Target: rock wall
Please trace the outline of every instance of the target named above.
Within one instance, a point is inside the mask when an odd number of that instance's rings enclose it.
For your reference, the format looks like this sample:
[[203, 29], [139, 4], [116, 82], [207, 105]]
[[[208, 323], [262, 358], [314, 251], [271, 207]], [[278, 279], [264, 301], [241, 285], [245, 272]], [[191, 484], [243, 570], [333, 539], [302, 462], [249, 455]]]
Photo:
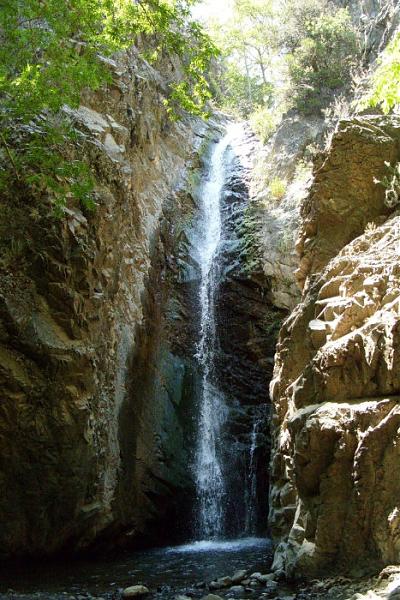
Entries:
[[301, 256], [299, 278], [304, 288], [302, 300], [284, 324], [278, 341], [275, 368], [271, 391], [274, 406], [273, 429], [273, 458], [271, 466], [270, 524], [277, 543], [273, 568], [290, 576], [320, 575], [335, 571], [360, 574], [400, 560], [399, 479], [396, 475], [399, 462], [400, 374], [398, 361], [400, 223], [399, 216], [385, 205], [385, 188], [373, 181], [387, 174], [385, 160], [393, 164], [400, 159], [400, 121], [394, 117], [364, 117], [341, 123], [329, 149], [316, 166], [313, 185], [302, 210], [303, 221], [298, 247]]
[[0, 291], [0, 488], [0, 555], [5, 556], [36, 555], [86, 547], [98, 538], [145, 543], [156, 529], [159, 540], [175, 526], [173, 516], [192, 492], [187, 453], [192, 426], [188, 413], [196, 374], [181, 347], [190, 345], [190, 276], [190, 259], [185, 253], [185, 231], [195, 208], [190, 190], [199, 165], [198, 151], [206, 135], [206, 125], [192, 120], [171, 124], [166, 115], [164, 80], [146, 63], [133, 53], [108, 62], [114, 82], [104, 91], [83, 97], [80, 110], [68, 111], [79, 132], [79, 150], [88, 160], [96, 177], [96, 210], [92, 213], [70, 204], [63, 219], [52, 218], [44, 198], [16, 195], [10, 222], [15, 229], [16, 249], [2, 255]]
[[[298, 261], [295, 243], [303, 218], [299, 213], [303, 200], [307, 196], [311, 180], [311, 164], [316, 153], [325, 148], [339, 120], [354, 114], [354, 95], [358, 98], [364, 95], [368, 85], [366, 74], [375, 68], [377, 58], [392, 38], [400, 23], [400, 6], [396, 0], [331, 0], [336, 6], [348, 8], [354, 23], [360, 32], [363, 55], [358, 71], [363, 71], [365, 76], [361, 77], [359, 72], [354, 83], [357, 88], [350, 93], [338, 90], [324, 114], [305, 115], [292, 110], [285, 114], [276, 132], [266, 146], [258, 153], [254, 175], [252, 194], [259, 206], [260, 244], [264, 272], [270, 283], [269, 299], [274, 306], [287, 310], [292, 310], [300, 300], [296, 278], [294, 274], [298, 267]], [[282, 198], [273, 198], [269, 190], [269, 185], [275, 178], [286, 184], [286, 192]]]
[[268, 388], [272, 375], [273, 360], [277, 330], [285, 313], [272, 306], [269, 300], [270, 284], [262, 269], [261, 262], [253, 257], [258, 250], [258, 238], [255, 234], [252, 216], [252, 200], [249, 194], [249, 188], [252, 160], [257, 143], [250, 131], [244, 128], [240, 139], [226, 153], [226, 177], [221, 206], [222, 226], [222, 241], [218, 255], [219, 284], [216, 299], [217, 342], [216, 355], [216, 375], [219, 387], [223, 392], [230, 411], [221, 444], [226, 490], [226, 512], [229, 516], [226, 529], [228, 537], [265, 533], [268, 507], [268, 473], [265, 466], [269, 461], [270, 444], [267, 415], [270, 411]]

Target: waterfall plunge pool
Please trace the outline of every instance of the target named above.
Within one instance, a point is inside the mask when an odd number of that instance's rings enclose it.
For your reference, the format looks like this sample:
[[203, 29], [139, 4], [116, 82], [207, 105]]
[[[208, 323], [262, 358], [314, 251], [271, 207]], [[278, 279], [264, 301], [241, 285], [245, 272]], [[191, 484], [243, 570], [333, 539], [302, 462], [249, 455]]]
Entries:
[[[255, 571], [267, 572], [271, 559], [271, 542], [265, 538], [243, 538], [229, 541], [198, 541], [175, 547], [159, 548], [138, 552], [126, 553], [118, 558], [68, 561], [53, 563], [45, 561], [41, 565], [37, 563], [0, 571], [0, 600], [15, 598], [50, 600], [71, 600], [81, 596], [85, 598], [101, 598], [108, 600], [120, 598], [120, 591], [126, 587], [138, 584], [146, 585], [152, 594], [146, 598], [174, 599], [178, 594], [185, 594], [198, 599], [209, 593], [207, 587], [199, 584], [207, 584], [214, 579], [231, 574], [240, 569], [247, 569], [251, 573]], [[252, 597], [251, 593], [242, 597]], [[255, 599], [260, 594], [254, 594]]]

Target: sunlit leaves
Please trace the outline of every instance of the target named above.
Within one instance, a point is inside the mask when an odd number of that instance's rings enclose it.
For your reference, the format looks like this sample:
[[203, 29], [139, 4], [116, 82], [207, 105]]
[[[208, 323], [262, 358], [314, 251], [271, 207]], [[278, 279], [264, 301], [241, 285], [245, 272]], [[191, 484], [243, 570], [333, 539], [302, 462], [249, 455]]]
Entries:
[[359, 40], [347, 9], [338, 9], [327, 14], [321, 14], [315, 19], [311, 21], [303, 20], [302, 25], [304, 29], [303, 37], [298, 39], [297, 44], [287, 58], [289, 81], [288, 97], [292, 105], [304, 113], [311, 113], [319, 110], [327, 105], [331, 100], [333, 92], [351, 83], [352, 69], [360, 54]]
[[380, 63], [373, 77], [373, 89], [371, 94], [367, 98], [364, 104], [369, 104], [373, 106], [380, 106], [385, 113], [400, 105], [400, 34], [397, 34], [392, 43], [387, 47], [380, 61]]
[[[94, 185], [85, 167], [73, 162], [60, 168], [65, 140], [59, 139], [56, 143], [49, 130], [35, 134], [35, 151], [28, 140], [29, 136], [23, 134], [17, 146], [14, 142], [16, 129], [35, 122], [41, 114], [54, 115], [66, 104], [74, 107], [79, 104], [82, 91], [86, 88], [96, 90], [112, 78], [101, 58], [134, 45], [139, 46], [145, 58], [154, 62], [169, 55], [180, 56], [185, 79], [184, 84], [171, 84], [171, 96], [167, 101], [170, 113], [176, 115], [180, 107], [196, 114], [204, 114], [204, 105], [210, 96], [208, 83], [204, 75], [217, 50], [199, 25], [190, 21], [190, 8], [193, 0], [1, 0], [0, 23], [0, 157], [9, 167], [0, 173], [0, 184], [4, 190], [13, 185], [13, 177], [37, 190], [46, 189], [63, 203], [70, 194], [90, 207], [93, 203], [89, 190]], [[50, 120], [54, 127], [66, 127], [60, 120]]]

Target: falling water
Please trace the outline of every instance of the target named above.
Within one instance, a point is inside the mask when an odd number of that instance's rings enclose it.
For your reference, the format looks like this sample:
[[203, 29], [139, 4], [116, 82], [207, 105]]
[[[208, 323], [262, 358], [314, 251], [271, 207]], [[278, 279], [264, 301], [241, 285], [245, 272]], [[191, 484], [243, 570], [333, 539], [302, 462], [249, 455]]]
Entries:
[[217, 144], [211, 157], [209, 176], [202, 189], [201, 239], [199, 252], [201, 272], [201, 279], [199, 296], [201, 309], [200, 324], [200, 338], [197, 355], [202, 370], [202, 381], [195, 472], [198, 500], [198, 532], [201, 537], [207, 539], [216, 539], [224, 534], [224, 509], [225, 483], [219, 445], [222, 428], [227, 417], [227, 407], [224, 396], [215, 378], [216, 322], [215, 308], [216, 292], [218, 288], [218, 251], [222, 235], [221, 200], [225, 179], [225, 157], [226, 151], [237, 133], [238, 125], [228, 126], [226, 135]]
[[249, 453], [249, 461], [247, 475], [247, 480], [245, 504], [246, 505], [245, 526], [245, 531], [247, 534], [251, 534], [255, 533], [257, 526], [257, 460], [256, 453], [258, 442], [258, 436], [263, 424], [265, 420], [265, 413], [264, 409], [254, 413], [251, 437], [251, 441]]

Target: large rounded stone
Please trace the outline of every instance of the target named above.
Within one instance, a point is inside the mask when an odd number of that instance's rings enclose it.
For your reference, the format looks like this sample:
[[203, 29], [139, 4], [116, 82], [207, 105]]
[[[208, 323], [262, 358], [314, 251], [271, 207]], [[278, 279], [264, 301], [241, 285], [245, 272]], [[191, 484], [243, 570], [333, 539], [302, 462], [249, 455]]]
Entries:
[[135, 598], [139, 598], [149, 594], [149, 589], [146, 587], [142, 585], [135, 585], [124, 589], [122, 593], [122, 597], [125, 599]]

